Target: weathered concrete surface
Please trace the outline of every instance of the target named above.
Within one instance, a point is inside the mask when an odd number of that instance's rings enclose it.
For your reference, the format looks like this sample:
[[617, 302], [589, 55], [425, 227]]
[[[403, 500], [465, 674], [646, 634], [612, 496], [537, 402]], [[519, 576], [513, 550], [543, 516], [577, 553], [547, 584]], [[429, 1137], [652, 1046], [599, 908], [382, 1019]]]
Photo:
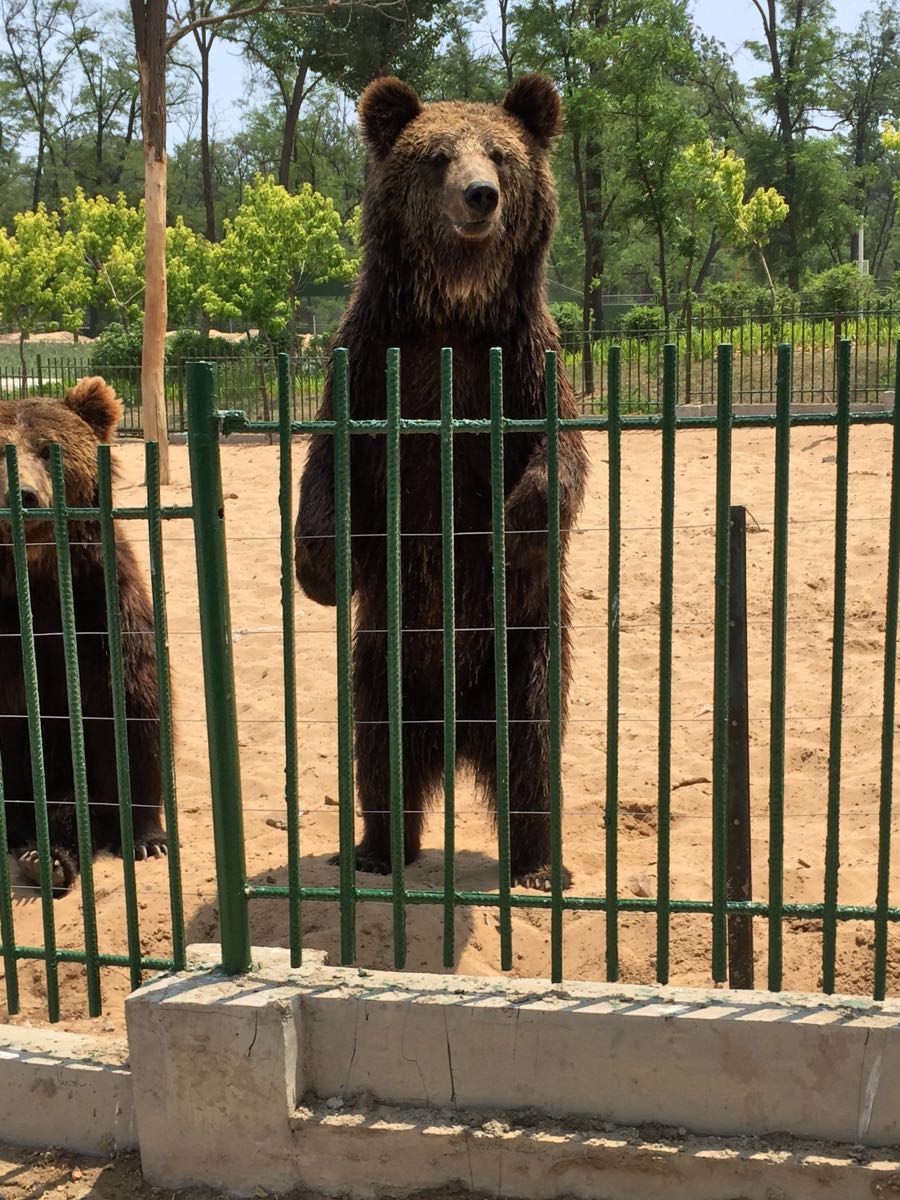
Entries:
[[108, 1154], [136, 1148], [137, 1141], [126, 1043], [108, 1038], [100, 1038], [0, 1024], [0, 1141], [30, 1147], [55, 1147], [90, 1154]]
[[[300, 1186], [368, 1198], [381, 1187], [413, 1191], [466, 1178], [455, 1166], [461, 1144], [471, 1156], [474, 1133], [437, 1141], [422, 1129], [385, 1132], [384, 1145], [400, 1139], [404, 1146], [385, 1150], [365, 1109], [387, 1106], [388, 1112], [451, 1113], [469, 1128], [473, 1113], [536, 1128], [565, 1120], [565, 1128], [619, 1126], [680, 1128], [694, 1136], [716, 1136], [728, 1146], [775, 1131], [834, 1145], [900, 1145], [900, 1005], [818, 999], [581, 984], [555, 988], [539, 982], [380, 973], [310, 965], [291, 972], [285, 956], [271, 951], [264, 966], [251, 976], [230, 980], [214, 974], [161, 977], [127, 1000], [127, 1017], [142, 1160], [150, 1181], [168, 1186], [197, 1182], [247, 1191]], [[521, 1162], [521, 1180], [535, 1177], [534, 1191], [502, 1189], [509, 1196], [679, 1196], [668, 1177], [686, 1158], [662, 1156], [668, 1183], [658, 1192], [621, 1189], [598, 1191], [596, 1172], [612, 1153], [607, 1146], [574, 1147], [565, 1134], [560, 1154], [589, 1162], [583, 1177], [540, 1148], [557, 1145], [528, 1132], [485, 1149], [487, 1178], [500, 1158], [507, 1183], [512, 1162]], [[302, 1105], [324, 1103], [337, 1113], [354, 1106], [363, 1123], [350, 1126], [304, 1116]], [[829, 1180], [860, 1174], [851, 1158], [826, 1172]], [[362, 1143], [371, 1142], [357, 1169], [349, 1164]], [[709, 1195], [764, 1195], [741, 1188]], [[834, 1196], [855, 1195], [845, 1178]], [[704, 1196], [691, 1175], [691, 1200]], [[804, 1160], [805, 1180], [819, 1172]], [[642, 1155], [643, 1173], [656, 1159]], [[805, 1195], [792, 1185], [784, 1195]]]
[[868, 1157], [850, 1149], [795, 1142], [788, 1151], [748, 1139], [735, 1143], [717, 1139], [663, 1138], [635, 1129], [573, 1130], [570, 1125], [534, 1124], [524, 1127], [492, 1120], [461, 1121], [457, 1113], [378, 1108], [362, 1113], [335, 1113], [319, 1108], [300, 1110], [292, 1127], [298, 1138], [294, 1172], [306, 1185], [327, 1196], [353, 1196], [355, 1200], [376, 1200], [456, 1185], [476, 1195], [533, 1200], [561, 1197], [594, 1200], [868, 1200], [900, 1194], [900, 1160], [878, 1153]]

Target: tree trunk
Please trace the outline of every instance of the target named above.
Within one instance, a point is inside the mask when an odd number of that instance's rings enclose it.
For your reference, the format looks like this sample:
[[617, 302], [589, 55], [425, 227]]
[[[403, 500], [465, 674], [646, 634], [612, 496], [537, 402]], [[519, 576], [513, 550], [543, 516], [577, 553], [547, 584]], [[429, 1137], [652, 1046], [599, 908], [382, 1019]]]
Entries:
[[169, 483], [169, 461], [164, 389], [165, 338], [167, 323], [167, 299], [165, 254], [167, 171], [166, 142], [166, 0], [131, 0], [141, 91], [141, 109], [144, 155], [145, 201], [145, 308], [142, 353], [141, 386], [144, 440], [159, 443], [160, 483]]
[[209, 127], [209, 101], [210, 83], [209, 60], [213, 36], [204, 36], [199, 42], [201, 65], [201, 166], [206, 226], [206, 237], [209, 242], [216, 241], [216, 225]]
[[594, 257], [592, 231], [590, 224], [586, 191], [585, 173], [583, 165], [580, 134], [576, 129], [572, 136], [573, 162], [577, 183], [580, 219], [582, 231], [584, 252], [584, 265], [582, 307], [582, 392], [589, 397], [594, 397], [594, 376], [592, 352], [591, 324], [592, 308], [591, 287], [594, 276]]
[[290, 186], [290, 170], [294, 154], [297, 127], [304, 94], [308, 68], [305, 62], [299, 66], [293, 88], [290, 101], [287, 107], [283, 131], [279, 173], [279, 183], [287, 190]]

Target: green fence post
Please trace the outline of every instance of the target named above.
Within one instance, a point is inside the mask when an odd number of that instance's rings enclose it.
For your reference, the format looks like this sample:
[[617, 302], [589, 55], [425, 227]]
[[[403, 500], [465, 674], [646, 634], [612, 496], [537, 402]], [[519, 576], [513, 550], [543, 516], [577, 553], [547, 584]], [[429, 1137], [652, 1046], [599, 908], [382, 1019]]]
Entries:
[[232, 975], [250, 969], [250, 950], [240, 772], [222, 487], [218, 440], [220, 423], [214, 406], [212, 369], [208, 363], [187, 363], [188, 446], [192, 497], [210, 772], [223, 968]]

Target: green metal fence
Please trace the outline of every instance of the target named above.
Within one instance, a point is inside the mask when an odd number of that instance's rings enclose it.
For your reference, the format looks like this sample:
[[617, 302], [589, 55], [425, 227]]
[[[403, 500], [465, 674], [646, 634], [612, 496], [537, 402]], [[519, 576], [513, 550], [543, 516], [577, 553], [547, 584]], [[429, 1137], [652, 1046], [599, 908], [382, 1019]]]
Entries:
[[[623, 410], [621, 351], [609, 349], [604, 414], [559, 417], [556, 354], [547, 353], [546, 416], [527, 420], [505, 416], [500, 350], [490, 355], [490, 416], [460, 420], [453, 415], [452, 353], [441, 354], [440, 414], [429, 420], [409, 420], [400, 411], [400, 352], [388, 354], [385, 418], [352, 418], [346, 350], [333, 353], [333, 418], [321, 421], [292, 415], [290, 362], [279, 359], [277, 419], [253, 420], [235, 407], [217, 408], [213, 367], [200, 362], [188, 366], [186, 386], [192, 504], [161, 506], [155, 446], [147, 447], [147, 506], [112, 508], [107, 448], [101, 448], [99, 506], [75, 511], [65, 507], [59, 453], [54, 456], [54, 505], [50, 511], [23, 509], [13, 482], [11, 506], [0, 518], [11, 523], [41, 855], [44, 946], [17, 946], [6, 856], [0, 853], [0, 932], [9, 1012], [17, 1011], [17, 962], [44, 959], [50, 1020], [59, 1016], [58, 966], [66, 960], [86, 965], [90, 1013], [100, 1011], [100, 967], [128, 966], [135, 986], [147, 970], [184, 965], [184, 917], [178, 856], [161, 521], [191, 521], [195, 541], [222, 961], [228, 972], [242, 972], [250, 962], [249, 902], [259, 899], [288, 905], [291, 962], [302, 962], [305, 905], [332, 902], [340, 907], [340, 961], [356, 962], [359, 906], [390, 904], [395, 968], [406, 965], [405, 935], [409, 906], [439, 906], [443, 916], [443, 963], [455, 965], [455, 912], [476, 906], [497, 911], [501, 969], [513, 967], [515, 910], [536, 909], [550, 915], [550, 977], [566, 979], [564, 913], [578, 911], [605, 915], [605, 978], [620, 979], [621, 918], [639, 912], [656, 921], [656, 979], [664, 985], [672, 978], [672, 919], [687, 914], [709, 920], [712, 936], [710, 977], [720, 984], [728, 979], [727, 920], [736, 914], [760, 918], [767, 926], [768, 988], [782, 988], [785, 922], [803, 919], [822, 923], [822, 991], [835, 991], [835, 933], [841, 921], [871, 921], [875, 936], [873, 995], [882, 999], [887, 989], [888, 930], [900, 917], [890, 893], [900, 550], [900, 350], [895, 365], [894, 406], [852, 408], [853, 357], [849, 340], [838, 344], [835, 408], [791, 406], [792, 348], [777, 348], [777, 395], [773, 411], [735, 412], [733, 347], [718, 346], [715, 412], [680, 410], [678, 347], [663, 347], [661, 412], [641, 415]], [[89, 845], [89, 799], [82, 779], [75, 795], [82, 854], [83, 951], [61, 951], [56, 947], [37, 695], [24, 532], [26, 520], [52, 518], [58, 545], [74, 763], [84, 761], [66, 532], [69, 521], [80, 521], [102, 543], [108, 570], [113, 561], [114, 519], [148, 522], [150, 538], [157, 660], [163, 701], [160, 740], [165, 769], [173, 955], [164, 959], [142, 955], [133, 865], [126, 862], [122, 880], [128, 909], [128, 955], [104, 953], [94, 920]], [[228, 577], [220, 453], [222, 436], [250, 433], [278, 436], [285, 761], [286, 884], [252, 882], [247, 871], [229, 598], [242, 584]], [[784, 900], [786, 680], [791, 430], [806, 427], [837, 431], [832, 668], [825, 884], [822, 900], [802, 904]], [[607, 648], [606, 779], [597, 781], [597, 802], [605, 816], [602, 887], [565, 891], [563, 868], [559, 438], [567, 428], [607, 435]], [[727, 858], [729, 705], [730, 541], [733, 431], [766, 428], [775, 430], [774, 563], [771, 598], [772, 640], [767, 829], [769, 868], [765, 900], [737, 900], [730, 897]], [[551, 772], [551, 885], [548, 895], [511, 890], [503, 453], [506, 436], [522, 431], [547, 435]], [[892, 441], [881, 730], [875, 905], [844, 905], [837, 894], [841, 839], [841, 748], [850, 434], [860, 425], [884, 426]], [[443, 887], [410, 887], [403, 861], [401, 658], [403, 625], [400, 601], [400, 443], [407, 436], [439, 438], [443, 496], [444, 828]], [[671, 830], [672, 808], [675, 507], [679, 447], [698, 429], [716, 432], [715, 597], [710, 895], [687, 899], [673, 897]], [[453, 481], [454, 440], [462, 434], [490, 438], [493, 493], [494, 636], [498, 765], [496, 888], [465, 891], [457, 886], [454, 855], [456, 754]], [[290, 451], [293, 436], [313, 433], [333, 437], [335, 470], [336, 636], [339, 871], [334, 886], [310, 886], [302, 879], [293, 532], [296, 498]], [[635, 430], [656, 434], [661, 444], [657, 770], [657, 890], [652, 896], [625, 895], [619, 881], [620, 597], [622, 582], [622, 445]], [[364, 886], [355, 874], [350, 493], [350, 446], [352, 437], [384, 437], [387, 459], [388, 718], [392, 875], [388, 886]], [[128, 794], [121, 681], [117, 681], [114, 715], [121, 796]], [[113, 679], [121, 660], [115, 587], [108, 581], [107, 606]], [[9, 477], [16, 479], [15, 451], [7, 448]]]
[[[8, 1013], [19, 1012], [18, 960], [38, 959], [44, 962], [48, 1017], [55, 1022], [60, 1016], [59, 968], [63, 963], [83, 963], [86, 971], [89, 1016], [101, 1014], [100, 967], [128, 967], [133, 988], [140, 984], [143, 971], [185, 966], [185, 935], [174, 768], [174, 741], [161, 521], [190, 519], [195, 513], [191, 506], [162, 506], [160, 499], [158, 445], [147, 444], [145, 462], [147, 502], [143, 507], [113, 508], [110, 446], [98, 447], [98, 505], [73, 508], [67, 504], [61, 447], [51, 447], [52, 508], [23, 507], [16, 446], [8, 444], [5, 453], [10, 508], [0, 510], [0, 522], [8, 522], [11, 536], [0, 549], [13, 557], [18, 625], [20, 640], [26, 711], [0, 714], [2, 721], [28, 720], [43, 929], [43, 946], [17, 945], [9, 868], [6, 809], [22, 798], [4, 794], [0, 770], [0, 924]], [[152, 581], [153, 628], [143, 632], [154, 637], [160, 710], [158, 734], [162, 769], [162, 799], [169, 839], [168, 871], [172, 958], [142, 956], [135, 872], [127, 720], [122, 653], [123, 628], [116, 565], [116, 521], [146, 522]], [[106, 628], [99, 632], [106, 638], [109, 661], [123, 859], [123, 884], [127, 925], [128, 954], [108, 953], [100, 949], [93, 879], [90, 800], [86, 770], [85, 723], [108, 718], [82, 714], [78, 637], [97, 636], [98, 631], [81, 629], [76, 620], [70, 526], [79, 544], [92, 543], [101, 547], [105, 581]], [[49, 796], [44, 751], [44, 723], [67, 718], [70, 731], [83, 931], [83, 949], [59, 948], [57, 941], [49, 819], [49, 808], [60, 798]], [[53, 523], [61, 621], [59, 634], [64, 650], [68, 714], [42, 712], [36, 639], [49, 635], [35, 630], [28, 550], [40, 545], [26, 539], [26, 522], [49, 521]]]

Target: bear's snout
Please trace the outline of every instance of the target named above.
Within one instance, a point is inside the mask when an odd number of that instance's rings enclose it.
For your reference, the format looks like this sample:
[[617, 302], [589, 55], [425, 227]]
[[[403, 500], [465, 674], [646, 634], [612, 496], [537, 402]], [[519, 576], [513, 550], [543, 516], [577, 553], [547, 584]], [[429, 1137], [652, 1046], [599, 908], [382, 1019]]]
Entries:
[[464, 192], [465, 201], [469, 208], [480, 217], [486, 217], [495, 211], [499, 202], [499, 190], [494, 184], [483, 180], [477, 180], [470, 183], [466, 188]]

